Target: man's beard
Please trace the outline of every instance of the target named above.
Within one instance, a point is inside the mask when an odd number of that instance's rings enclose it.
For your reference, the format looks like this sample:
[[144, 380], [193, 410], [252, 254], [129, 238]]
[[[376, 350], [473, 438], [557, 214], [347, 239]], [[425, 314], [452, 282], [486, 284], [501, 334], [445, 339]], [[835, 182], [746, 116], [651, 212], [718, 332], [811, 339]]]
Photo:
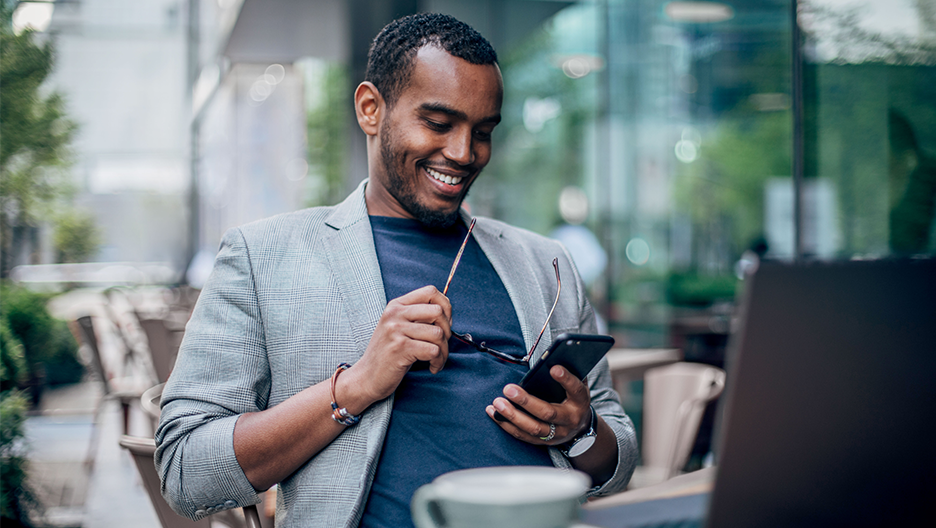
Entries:
[[381, 157], [389, 182], [388, 192], [418, 221], [425, 226], [436, 229], [443, 229], [448, 228], [455, 224], [460, 217], [459, 207], [450, 213], [441, 212], [430, 209], [418, 201], [414, 187], [414, 182], [406, 180], [400, 172], [404, 169], [402, 157], [395, 149], [394, 141], [388, 125], [385, 120], [381, 130]]

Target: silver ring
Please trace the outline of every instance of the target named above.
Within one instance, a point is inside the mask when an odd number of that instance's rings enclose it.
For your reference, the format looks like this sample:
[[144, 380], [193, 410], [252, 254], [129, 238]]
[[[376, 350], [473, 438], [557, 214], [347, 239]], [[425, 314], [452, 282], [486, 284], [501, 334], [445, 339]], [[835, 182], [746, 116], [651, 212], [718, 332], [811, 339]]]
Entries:
[[547, 442], [553, 439], [555, 435], [556, 429], [556, 428], [555, 424], [551, 423], [549, 423], [550, 430], [548, 436], [544, 437], [538, 437], [542, 440]]

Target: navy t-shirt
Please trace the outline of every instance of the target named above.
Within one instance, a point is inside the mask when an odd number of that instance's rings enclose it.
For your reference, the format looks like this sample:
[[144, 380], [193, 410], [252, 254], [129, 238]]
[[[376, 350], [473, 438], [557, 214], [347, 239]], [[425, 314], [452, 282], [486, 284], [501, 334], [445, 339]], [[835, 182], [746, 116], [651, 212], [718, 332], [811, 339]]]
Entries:
[[[449, 340], [449, 358], [443, 370], [433, 376], [424, 362], [416, 363], [396, 390], [393, 411], [375, 477], [360, 527], [411, 527], [410, 502], [415, 489], [444, 473], [459, 469], [505, 465], [552, 465], [547, 449], [519, 441], [502, 430], [485, 412], [485, 408], [501, 395], [505, 384], [518, 382], [527, 370], [526, 366], [507, 363], [453, 339]], [[461, 222], [446, 230], [431, 230], [411, 219], [371, 216], [370, 220], [387, 299], [391, 300], [429, 284], [442, 290], [467, 229]], [[473, 238], [468, 243], [447, 294], [452, 306], [454, 331], [466, 332], [495, 349], [520, 356], [525, 354], [521, 329], [512, 303], [502, 282]]]

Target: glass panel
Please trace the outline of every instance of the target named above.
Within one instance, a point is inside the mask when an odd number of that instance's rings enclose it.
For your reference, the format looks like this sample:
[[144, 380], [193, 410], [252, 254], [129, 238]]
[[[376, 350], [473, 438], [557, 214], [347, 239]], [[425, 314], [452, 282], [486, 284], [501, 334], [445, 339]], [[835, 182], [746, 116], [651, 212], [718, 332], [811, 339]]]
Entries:
[[933, 254], [936, 250], [934, 231], [934, 202], [936, 195], [936, 72], [936, 5], [928, 0], [851, 0], [804, 0], [800, 7], [800, 19], [806, 38], [806, 114], [807, 136], [806, 175], [816, 188], [823, 188], [827, 194], [817, 200], [816, 221], [804, 224], [804, 240], [812, 240], [817, 253], [824, 254], [824, 247], [843, 257], [895, 254]]
[[704, 3], [704, 11], [679, 9], [701, 5], [659, 0], [633, 1], [611, 0], [576, 4], [561, 11], [523, 45], [502, 56], [505, 81], [504, 121], [496, 133], [495, 157], [469, 198], [476, 211], [564, 240], [570, 246], [600, 314], [622, 346], [682, 346], [697, 359], [720, 361], [741, 258], [748, 250], [780, 258], [793, 255], [793, 189], [791, 175], [791, 3], [787, 0], [759, 0], [738, 4]]

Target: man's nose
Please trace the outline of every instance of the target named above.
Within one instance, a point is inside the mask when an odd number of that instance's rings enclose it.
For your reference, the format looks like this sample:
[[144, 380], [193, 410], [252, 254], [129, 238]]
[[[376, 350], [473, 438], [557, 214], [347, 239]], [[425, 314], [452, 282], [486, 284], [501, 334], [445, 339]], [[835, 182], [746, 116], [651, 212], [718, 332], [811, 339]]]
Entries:
[[464, 130], [462, 128], [453, 131], [448, 135], [446, 147], [443, 152], [444, 156], [448, 159], [462, 166], [469, 165], [475, 161], [475, 155], [472, 146], [472, 135], [470, 129]]

